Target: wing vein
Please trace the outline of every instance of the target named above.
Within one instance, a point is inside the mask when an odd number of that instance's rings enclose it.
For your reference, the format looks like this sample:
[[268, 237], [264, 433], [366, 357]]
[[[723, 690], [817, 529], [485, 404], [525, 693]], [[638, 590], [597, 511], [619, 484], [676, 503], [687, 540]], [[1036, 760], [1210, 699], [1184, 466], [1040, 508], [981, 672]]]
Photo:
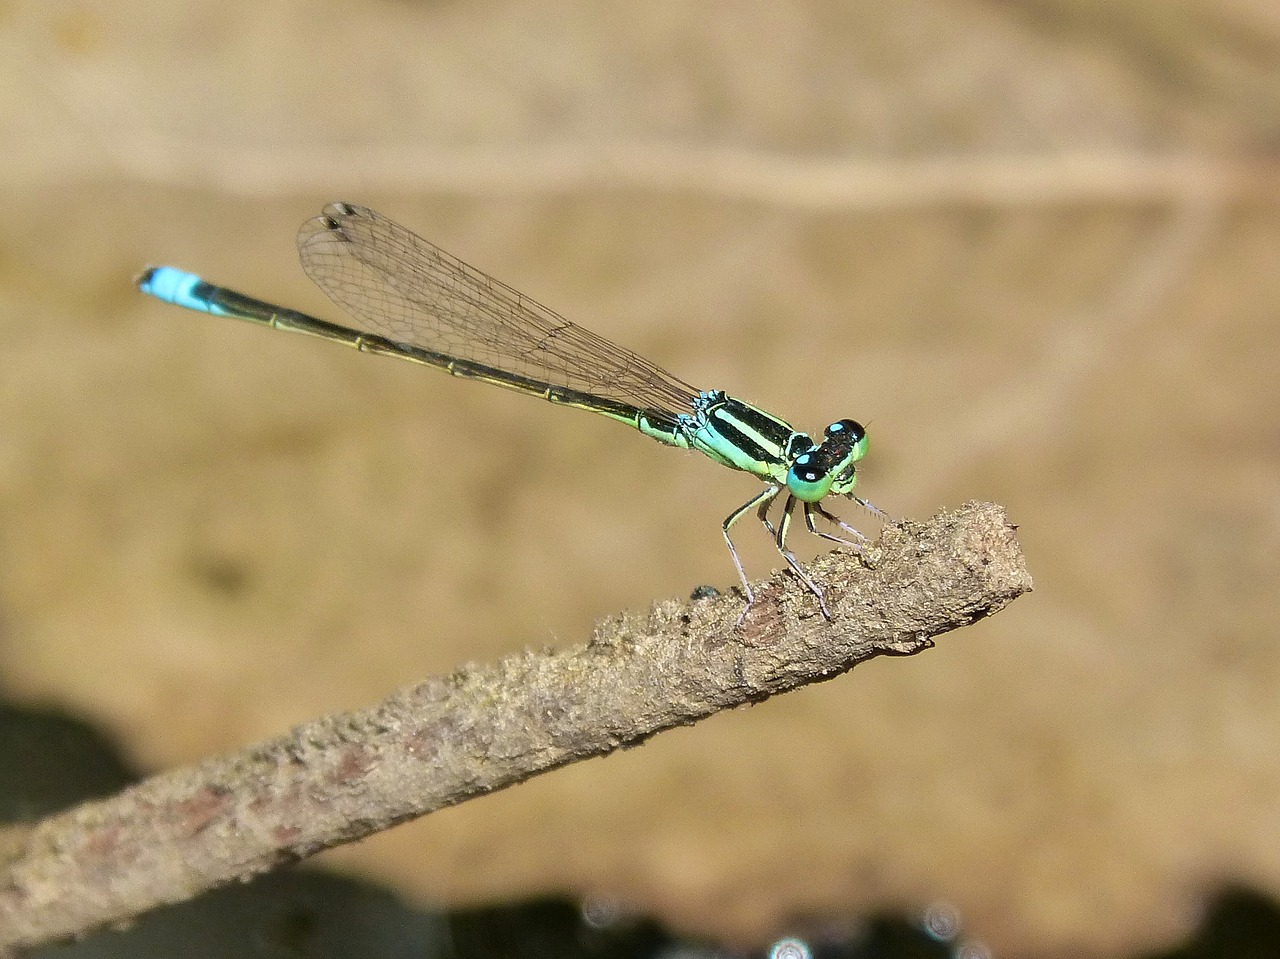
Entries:
[[646, 410], [675, 415], [688, 412], [699, 391], [645, 359], [572, 322], [368, 208], [333, 203], [301, 228], [297, 242], [304, 271], [332, 300], [373, 332], [392, 340]]

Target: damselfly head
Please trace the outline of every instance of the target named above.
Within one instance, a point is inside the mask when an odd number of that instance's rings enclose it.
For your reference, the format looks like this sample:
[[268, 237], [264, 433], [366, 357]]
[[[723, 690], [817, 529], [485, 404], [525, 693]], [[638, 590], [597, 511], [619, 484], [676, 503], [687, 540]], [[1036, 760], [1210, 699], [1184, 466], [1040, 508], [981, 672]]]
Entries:
[[829, 494], [850, 495], [856, 481], [855, 463], [865, 455], [867, 446], [865, 429], [856, 421], [844, 419], [827, 426], [822, 443], [800, 453], [793, 458], [786, 479], [787, 491], [803, 502], [817, 502]]

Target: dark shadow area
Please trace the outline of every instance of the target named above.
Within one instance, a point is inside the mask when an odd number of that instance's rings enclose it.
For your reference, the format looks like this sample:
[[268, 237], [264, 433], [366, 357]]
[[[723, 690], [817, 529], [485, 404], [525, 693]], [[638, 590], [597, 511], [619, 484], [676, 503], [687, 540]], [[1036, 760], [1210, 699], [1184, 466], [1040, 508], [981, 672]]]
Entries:
[[[628, 914], [609, 903], [579, 903], [565, 896], [437, 912], [412, 908], [379, 886], [310, 869], [286, 869], [148, 913], [126, 929], [102, 931], [78, 942], [45, 947], [28, 954], [36, 959], [341, 959], [355, 959], [687, 959], [956, 959], [988, 955], [957, 936], [947, 940], [930, 933], [917, 917], [894, 913], [800, 922], [794, 938], [747, 951], [677, 937], [652, 918]], [[71, 716], [0, 705], [0, 823], [27, 820], [121, 789], [136, 777], [108, 738]], [[1194, 937], [1170, 951], [1139, 954], [1135, 959], [1272, 959], [1280, 955], [1280, 905], [1262, 893], [1245, 887], [1226, 887], [1212, 900]]]

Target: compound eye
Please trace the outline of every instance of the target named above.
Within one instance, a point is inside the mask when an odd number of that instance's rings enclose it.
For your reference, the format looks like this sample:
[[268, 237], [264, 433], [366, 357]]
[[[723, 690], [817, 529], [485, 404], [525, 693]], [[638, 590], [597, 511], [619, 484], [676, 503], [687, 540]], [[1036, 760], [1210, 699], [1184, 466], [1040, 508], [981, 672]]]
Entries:
[[851, 445], [855, 445], [865, 437], [865, 429], [860, 423], [851, 419], [843, 419], [833, 423], [826, 428], [825, 433], [826, 438], [838, 437]]
[[823, 468], [820, 458], [811, 453], [803, 453], [795, 459], [788, 471], [787, 478], [788, 491], [803, 502], [817, 502], [826, 496], [830, 490], [833, 478], [830, 470]]
[[806, 454], [796, 460], [792, 471], [803, 483], [814, 483], [818, 481], [822, 475], [822, 471], [812, 464], [813, 456]]
[[849, 419], [843, 419], [828, 426], [826, 430], [824, 446], [829, 444], [833, 452], [843, 452], [851, 462], [857, 462], [865, 456], [867, 451], [867, 437], [865, 428], [859, 422]]

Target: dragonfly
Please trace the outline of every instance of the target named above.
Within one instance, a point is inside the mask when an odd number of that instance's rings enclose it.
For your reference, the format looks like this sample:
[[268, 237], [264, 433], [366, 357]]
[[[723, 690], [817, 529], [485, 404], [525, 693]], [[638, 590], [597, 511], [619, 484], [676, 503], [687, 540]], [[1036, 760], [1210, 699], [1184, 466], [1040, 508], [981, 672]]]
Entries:
[[[753, 509], [792, 573], [813, 593], [826, 620], [832, 619], [824, 594], [787, 545], [793, 517], [799, 504], [810, 533], [854, 550], [865, 558], [865, 537], [822, 505], [828, 496], [845, 496], [883, 520], [888, 516], [854, 493], [858, 464], [867, 452], [867, 430], [850, 418], [831, 422], [817, 441], [776, 416], [718, 389], [699, 390], [636, 354], [572, 322], [367, 207], [335, 202], [300, 227], [297, 244], [304, 272], [339, 306], [359, 322], [359, 328], [344, 326], [260, 300], [170, 266], [148, 267], [136, 281], [140, 291], [174, 306], [331, 340], [367, 353], [395, 357], [443, 370], [449, 374], [537, 396], [554, 404], [588, 410], [626, 424], [664, 445], [697, 451], [724, 466], [762, 479], [764, 487], [722, 521], [722, 532], [747, 600], [737, 624], [741, 625], [756, 599], [730, 533], [735, 524]], [[852, 539], [817, 528], [821, 517]], [[771, 508], [785, 493], [785, 501], [776, 523], [770, 517]]]

